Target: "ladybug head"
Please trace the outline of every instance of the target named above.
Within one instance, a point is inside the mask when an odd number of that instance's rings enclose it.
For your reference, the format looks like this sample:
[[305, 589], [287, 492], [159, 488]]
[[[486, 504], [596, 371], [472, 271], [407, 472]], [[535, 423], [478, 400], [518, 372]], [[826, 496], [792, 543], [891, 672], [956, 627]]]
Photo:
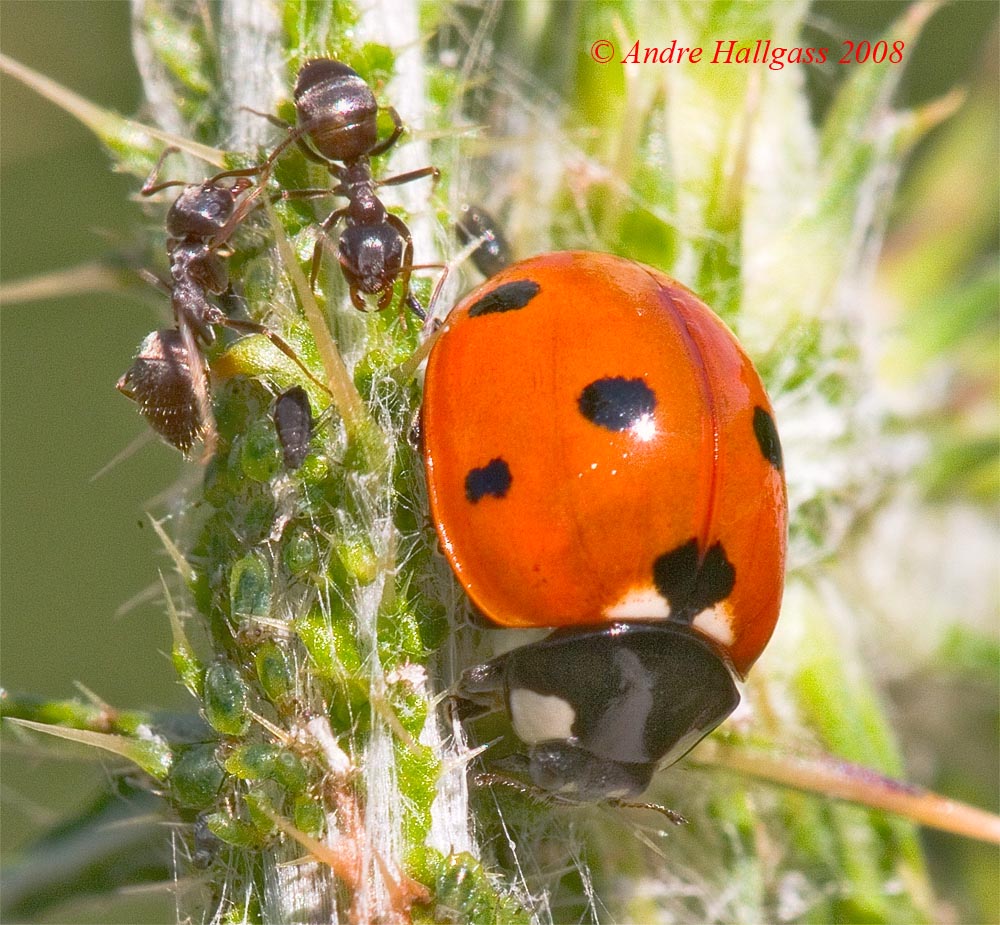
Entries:
[[561, 630], [540, 641], [514, 650], [463, 674], [460, 695], [476, 702], [491, 703], [502, 690], [514, 734], [528, 747], [518, 759], [519, 769], [536, 787], [587, 801], [637, 796], [646, 789], [655, 770], [680, 758], [734, 710], [740, 699], [728, 665], [710, 641], [693, 629], [674, 623], [618, 623], [597, 627]]

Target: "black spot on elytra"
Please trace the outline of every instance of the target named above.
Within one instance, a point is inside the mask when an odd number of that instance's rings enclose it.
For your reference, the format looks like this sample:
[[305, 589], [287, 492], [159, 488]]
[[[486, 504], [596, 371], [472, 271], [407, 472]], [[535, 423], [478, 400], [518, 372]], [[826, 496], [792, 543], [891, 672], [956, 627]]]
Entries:
[[585, 387], [578, 398], [578, 406], [582, 415], [593, 423], [612, 431], [621, 431], [627, 429], [643, 417], [652, 414], [656, 407], [656, 395], [641, 378], [608, 377], [594, 381]]
[[670, 604], [671, 618], [689, 622], [699, 613], [726, 599], [732, 591], [735, 580], [735, 569], [729, 561], [721, 544], [717, 543], [709, 548], [699, 563], [699, 552], [697, 540], [693, 538], [680, 546], [656, 558], [653, 568], [654, 583], [658, 591]]
[[517, 280], [500, 286], [487, 293], [473, 304], [469, 310], [469, 317], [477, 317], [489, 314], [507, 312], [523, 308], [540, 292], [540, 285], [532, 280]]
[[783, 465], [782, 451], [775, 423], [771, 414], [764, 408], [757, 406], [754, 410], [753, 427], [755, 436], [762, 454], [776, 469], [781, 470]]
[[512, 482], [512, 477], [508, 464], [501, 458], [495, 458], [483, 467], [470, 469], [465, 480], [465, 490], [467, 499], [474, 504], [485, 496], [491, 496], [497, 498], [504, 498]]

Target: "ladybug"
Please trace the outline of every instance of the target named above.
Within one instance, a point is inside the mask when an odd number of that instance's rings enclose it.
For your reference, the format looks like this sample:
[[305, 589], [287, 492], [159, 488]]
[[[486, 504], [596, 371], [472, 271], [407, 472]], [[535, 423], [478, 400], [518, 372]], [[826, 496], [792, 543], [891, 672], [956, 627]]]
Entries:
[[522, 748], [507, 763], [536, 787], [590, 801], [640, 795], [659, 766], [674, 762], [728, 716], [740, 701], [737, 686], [765, 647], [776, 623], [783, 587], [788, 512], [781, 450], [770, 402], [754, 366], [724, 323], [688, 289], [655, 269], [613, 255], [562, 251], [510, 265], [473, 291], [449, 314], [427, 361], [421, 431], [430, 510], [444, 555], [477, 609], [501, 627], [554, 628], [549, 636], [465, 671], [456, 696], [477, 712], [505, 711]]

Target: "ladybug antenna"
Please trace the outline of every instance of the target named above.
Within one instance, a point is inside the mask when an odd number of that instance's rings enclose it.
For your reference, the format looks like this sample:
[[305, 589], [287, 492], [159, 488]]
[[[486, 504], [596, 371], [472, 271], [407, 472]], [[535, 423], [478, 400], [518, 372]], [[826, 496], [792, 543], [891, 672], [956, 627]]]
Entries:
[[616, 799], [607, 800], [607, 805], [618, 808], [622, 808], [654, 811], [666, 817], [669, 822], [676, 826], [689, 825], [689, 820], [679, 813], [660, 804], [652, 802], [639, 802]]

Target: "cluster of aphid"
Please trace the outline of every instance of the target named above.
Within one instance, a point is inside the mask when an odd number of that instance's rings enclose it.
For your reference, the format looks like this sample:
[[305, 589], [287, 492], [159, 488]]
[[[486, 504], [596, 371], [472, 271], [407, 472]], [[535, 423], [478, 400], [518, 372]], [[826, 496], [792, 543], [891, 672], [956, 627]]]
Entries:
[[[194, 551], [212, 611], [233, 618], [222, 631], [227, 643], [247, 644], [239, 666], [225, 657], [191, 675], [206, 720], [222, 739], [181, 750], [170, 773], [171, 796], [193, 817], [191, 860], [196, 867], [209, 867], [223, 846], [260, 847], [284, 821], [270, 818], [269, 794], [282, 792], [280, 807], [295, 821], [284, 830], [315, 858], [331, 867], [359, 903], [373, 902], [364, 874], [362, 808], [341, 776], [352, 771], [323, 712], [303, 727], [302, 716], [314, 702], [299, 691], [286, 644], [290, 626], [313, 664], [316, 701], [333, 702], [333, 670], [325, 671], [338, 621], [311, 596], [294, 621], [272, 629], [271, 594], [279, 561], [292, 598], [318, 565], [312, 530], [339, 529], [326, 518], [332, 505], [313, 505], [306, 497], [319, 480], [305, 463], [319, 419], [314, 419], [307, 389], [295, 384], [275, 397], [270, 412], [286, 471], [301, 468], [302, 509], [280, 518], [283, 532], [267, 554], [256, 548], [259, 537], [277, 538], [270, 518], [261, 530], [246, 525], [272, 494], [245, 465], [232, 467], [247, 476], [224, 502], [212, 492], [217, 480], [227, 478], [228, 454], [219, 454], [206, 472], [206, 498], [216, 511], [208, 517]], [[370, 159], [391, 149], [403, 132], [401, 120], [392, 107], [379, 107], [370, 86], [350, 67], [331, 59], [313, 59], [300, 68], [294, 91], [298, 125], [293, 127], [266, 115], [287, 130], [286, 135], [257, 166], [219, 173], [198, 184], [156, 181], [168, 150], [141, 191], [146, 196], [174, 186], [184, 187], [167, 214], [169, 277], [147, 276], [170, 295], [174, 326], [150, 333], [117, 388], [135, 401], [150, 427], [186, 456], [200, 439], [212, 451], [217, 441], [205, 354], [220, 326], [239, 333], [262, 335], [294, 362], [313, 386], [328, 392], [285, 339], [264, 324], [232, 318], [222, 307], [229, 287], [228, 259], [233, 235], [263, 202], [341, 196], [347, 203], [323, 219], [312, 256], [311, 286], [315, 289], [325, 248], [334, 243], [352, 303], [359, 309], [387, 309], [400, 292], [400, 309], [424, 318], [423, 308], [409, 288], [414, 253], [410, 230], [380, 200], [377, 188], [438, 175], [433, 166], [380, 180], [374, 177]], [[328, 189], [274, 189], [268, 186], [277, 160], [293, 145], [329, 171], [335, 182]], [[404, 910], [428, 893], [393, 865], [389, 857], [377, 859], [391, 908]], [[252, 676], [278, 723], [267, 723], [267, 742], [251, 735]], [[366, 571], [331, 541], [343, 572], [363, 585]], [[340, 836], [333, 847], [310, 837], [326, 830], [330, 806], [336, 810]], [[446, 873], [464, 878], [465, 859], [447, 858]], [[400, 693], [410, 715], [419, 716], [418, 693]], [[392, 131], [379, 138], [379, 111], [391, 117]], [[337, 493], [333, 478], [309, 497]], [[345, 633], [357, 634], [352, 616], [344, 615]], [[346, 642], [336, 648], [338, 658], [350, 663]], [[338, 732], [354, 722], [339, 715]], [[299, 515], [311, 520], [309, 529], [299, 529]], [[419, 728], [405, 729], [413, 743]], [[311, 771], [322, 768], [322, 785]]]
[[[393, 107], [379, 107], [371, 88], [352, 68], [331, 59], [313, 59], [300, 68], [294, 92], [298, 123], [295, 128], [268, 114], [261, 114], [289, 131], [286, 137], [258, 166], [220, 173], [194, 186], [178, 181], [154, 182], [168, 150], [141, 191], [146, 197], [171, 186], [185, 186], [167, 214], [169, 281], [150, 276], [170, 295], [175, 327], [151, 332], [141, 345], [132, 366], [118, 382], [118, 389], [135, 401], [153, 430], [186, 455], [200, 436], [209, 451], [214, 447], [215, 434], [203, 348], [214, 342], [216, 325], [240, 332], [262, 334], [303, 370], [307, 377], [325, 390], [281, 336], [260, 323], [232, 318], [211, 300], [230, 287], [226, 264], [231, 236], [260, 203], [276, 159], [294, 142], [308, 159], [323, 164], [337, 182], [332, 188], [284, 190], [267, 196], [292, 200], [339, 195], [348, 201], [322, 221], [313, 254], [310, 284], [315, 287], [330, 233], [343, 221], [336, 252], [355, 307], [367, 310], [367, 297], [373, 297], [380, 311], [391, 303], [397, 279], [401, 286], [403, 303], [421, 319], [425, 313], [408, 285], [414, 265], [412, 237], [404, 221], [386, 209], [376, 189], [438, 175], [437, 168], [428, 167], [380, 180], [373, 178], [370, 159], [389, 150], [401, 136], [404, 125]], [[281, 397], [274, 415], [288, 463], [302, 460], [310, 431], [308, 400], [302, 390]], [[378, 138], [378, 115], [381, 108], [392, 118], [393, 130], [386, 138]]]

